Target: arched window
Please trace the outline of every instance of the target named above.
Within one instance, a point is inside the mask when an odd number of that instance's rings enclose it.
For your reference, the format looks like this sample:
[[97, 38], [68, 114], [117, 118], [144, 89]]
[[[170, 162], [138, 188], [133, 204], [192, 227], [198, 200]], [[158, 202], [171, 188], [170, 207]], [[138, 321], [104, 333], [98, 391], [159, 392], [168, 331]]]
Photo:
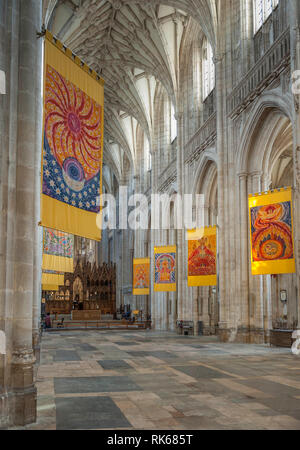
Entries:
[[171, 126], [170, 124], [171, 130], [171, 144], [177, 137], [177, 121], [175, 117], [175, 113], [174, 106], [175, 105], [171, 104]]
[[148, 151], [148, 156], [147, 160], [148, 170], [149, 172], [152, 168], [152, 156], [150, 151]]
[[254, 34], [261, 28], [263, 24], [268, 18], [272, 13], [274, 9], [278, 6], [279, 2], [279, 0], [253, 0], [254, 18]]
[[215, 65], [213, 59], [213, 53], [212, 48], [210, 44], [206, 38], [205, 38], [203, 42], [202, 53], [202, 81], [203, 99], [204, 101], [213, 90], [215, 86]]
[[144, 145], [145, 157], [146, 167], [146, 171], [150, 171], [152, 168], [152, 162], [151, 155], [148, 138], [144, 134]]

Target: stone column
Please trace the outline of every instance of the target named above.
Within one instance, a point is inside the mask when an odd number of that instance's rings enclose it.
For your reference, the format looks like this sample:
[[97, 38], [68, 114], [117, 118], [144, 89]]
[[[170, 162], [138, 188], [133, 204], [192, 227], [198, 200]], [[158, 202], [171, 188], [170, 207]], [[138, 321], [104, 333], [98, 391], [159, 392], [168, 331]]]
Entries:
[[[251, 275], [250, 281], [251, 301], [255, 303], [252, 304], [253, 318], [254, 320], [252, 324], [250, 332], [252, 341], [259, 343], [264, 341], [264, 317], [263, 284], [263, 275]], [[251, 187], [252, 185], [251, 193], [255, 194], [261, 192], [262, 188], [262, 172], [258, 171], [251, 174]]]
[[[177, 232], [177, 282], [178, 304], [178, 320], [185, 320], [185, 303], [184, 288], [185, 276], [184, 253], [184, 249], [185, 241], [184, 230], [180, 229]], [[184, 130], [183, 123], [183, 114], [181, 110], [176, 116], [178, 128], [178, 135], [177, 158], [177, 191], [179, 195], [183, 195], [183, 179], [184, 165], [183, 134]]]
[[[294, 183], [294, 237], [296, 260], [297, 285], [298, 297], [298, 329], [300, 329], [300, 304], [299, 297], [300, 281], [299, 277], [300, 271], [300, 193], [300, 93], [294, 92], [294, 107], [291, 112], [293, 117], [294, 127], [293, 126], [294, 133], [293, 137]], [[300, 70], [300, 2], [297, 0], [289, 0], [287, 7], [289, 21], [291, 25], [290, 27], [291, 37], [291, 73]]]
[[225, 123], [226, 110], [224, 97], [225, 77], [225, 54], [221, 54], [215, 59], [216, 67], [216, 99], [217, 121], [217, 140], [218, 162], [218, 235], [219, 265], [219, 285], [220, 319], [219, 326], [220, 336], [223, 341], [229, 339], [228, 320], [229, 307], [226, 293], [226, 266], [227, 262], [226, 257], [226, 244], [225, 221], [226, 211], [225, 166], [226, 162], [225, 153], [226, 136], [225, 127]]
[[252, 54], [253, 52], [253, 0], [240, 0], [241, 16], [240, 14], [242, 24], [241, 29], [242, 53], [242, 63], [243, 61], [242, 68], [243, 74], [247, 73], [250, 68], [254, 58]]
[[[34, 246], [34, 268], [33, 297], [33, 320], [32, 324], [33, 328], [33, 346], [35, 358], [39, 362], [40, 327], [41, 313], [41, 278], [42, 254], [43, 228], [39, 227]], [[42, 93], [42, 77], [37, 77], [35, 88], [36, 113], [35, 118], [36, 146], [35, 177], [34, 219], [36, 225], [40, 219], [40, 181], [41, 159], [41, 151], [40, 151], [42, 139], [42, 120], [43, 116]], [[40, 75], [42, 72], [42, 49], [43, 43], [42, 39], [38, 39], [36, 43], [36, 70]], [[38, 24], [40, 21], [40, 16], [41, 12], [39, 8], [36, 11], [36, 19]]]
[[[10, 70], [12, 70], [14, 83], [17, 79], [17, 68], [18, 50], [17, 45], [18, 33], [13, 24], [18, 20], [18, 11], [10, 5], [5, 0], [0, 3], [0, 69], [4, 71], [6, 78], [6, 95], [0, 95], [0, 190], [1, 199], [0, 202], [1, 207], [0, 224], [0, 330], [5, 332], [6, 338], [6, 355], [0, 355], [0, 427], [5, 426], [9, 423], [9, 404], [8, 395], [10, 376], [10, 367], [9, 358], [11, 358], [12, 308], [13, 288], [9, 284], [12, 278], [8, 279], [7, 273], [8, 269], [8, 248], [12, 243], [12, 239], [7, 243], [7, 234], [9, 218], [8, 213], [8, 191], [9, 177], [14, 168], [9, 170], [9, 163], [8, 154], [11, 150], [12, 159], [15, 148], [14, 144], [10, 149], [9, 134], [9, 124], [10, 110], [15, 108], [15, 94], [11, 99], [9, 95], [10, 87]], [[13, 45], [16, 47], [16, 55], [11, 59], [11, 49]]]
[[249, 245], [248, 206], [247, 183], [248, 173], [239, 173], [240, 213], [240, 272], [241, 276], [240, 285], [241, 318], [241, 329], [238, 331], [240, 335], [240, 339], [247, 341], [247, 336], [249, 332]]
[[40, 146], [37, 148], [37, 131], [40, 123], [36, 116], [37, 108], [36, 97], [41, 77], [41, 65], [39, 60], [41, 43], [35, 36], [41, 25], [41, 2], [37, 0], [20, 0], [19, 4], [20, 12], [19, 65], [19, 79], [17, 137], [16, 207], [15, 248], [14, 279], [15, 286], [14, 305], [13, 351], [12, 360], [12, 390], [14, 397], [14, 423], [21, 425], [35, 421], [36, 417], [36, 389], [33, 383], [33, 364], [35, 360], [32, 347], [33, 325], [32, 319], [34, 300], [32, 295], [37, 295], [36, 289], [33, 289], [35, 275], [34, 271], [34, 263], [35, 259], [34, 248], [35, 244], [38, 240], [38, 225], [36, 221], [36, 212], [33, 200], [39, 185], [36, 179], [37, 173], [36, 169], [40, 154]]
[[38, 293], [40, 289], [37, 268], [39, 264], [38, 247], [38, 227], [39, 165], [41, 150], [40, 132], [41, 118], [41, 98], [40, 94], [41, 72], [40, 50], [42, 42], [36, 38], [36, 32], [41, 28], [41, 2], [37, 0], [8, 0], [1, 2], [4, 7], [6, 34], [5, 39], [7, 82], [7, 95], [4, 100], [4, 117], [6, 130], [5, 145], [1, 149], [5, 158], [1, 176], [2, 191], [1, 202], [2, 211], [1, 224], [1, 284], [0, 317], [1, 327], [5, 330], [7, 339], [7, 355], [0, 367], [0, 372], [4, 374], [2, 387], [0, 423], [11, 425], [24, 425], [36, 420], [36, 389], [34, 385], [34, 373], [33, 328], [38, 329], [38, 313], [40, 297]]

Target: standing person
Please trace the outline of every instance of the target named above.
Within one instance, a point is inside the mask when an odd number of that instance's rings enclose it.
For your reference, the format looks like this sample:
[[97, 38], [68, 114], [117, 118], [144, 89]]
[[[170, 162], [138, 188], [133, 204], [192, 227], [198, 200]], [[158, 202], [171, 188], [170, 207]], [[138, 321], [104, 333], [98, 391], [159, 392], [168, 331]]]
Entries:
[[51, 328], [51, 320], [50, 313], [47, 313], [47, 315], [45, 319], [45, 322], [46, 328]]

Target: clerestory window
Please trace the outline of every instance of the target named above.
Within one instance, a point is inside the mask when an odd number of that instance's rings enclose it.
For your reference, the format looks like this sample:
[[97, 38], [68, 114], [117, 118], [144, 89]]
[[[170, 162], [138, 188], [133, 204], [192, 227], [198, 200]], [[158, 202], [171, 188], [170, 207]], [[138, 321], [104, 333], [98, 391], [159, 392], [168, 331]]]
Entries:
[[254, 35], [261, 28], [266, 20], [267, 20], [279, 3], [279, 0], [253, 0], [254, 20]]
[[213, 53], [212, 48], [210, 44], [206, 38], [205, 38], [203, 42], [202, 53], [202, 82], [203, 102], [213, 90], [215, 86], [215, 66], [213, 58]]

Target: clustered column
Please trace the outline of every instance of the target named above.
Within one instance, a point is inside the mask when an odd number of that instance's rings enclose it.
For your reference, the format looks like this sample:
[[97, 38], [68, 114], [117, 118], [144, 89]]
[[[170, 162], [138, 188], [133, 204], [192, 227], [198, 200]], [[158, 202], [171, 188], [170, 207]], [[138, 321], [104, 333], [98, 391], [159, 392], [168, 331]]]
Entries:
[[3, 213], [1, 225], [1, 252], [4, 257], [1, 263], [5, 265], [4, 276], [1, 280], [1, 325], [6, 333], [7, 343], [7, 353], [0, 367], [0, 372], [4, 373], [1, 411], [2, 423], [10, 425], [22, 425], [36, 421], [36, 389], [34, 383], [34, 368], [35, 358], [33, 348], [33, 326], [36, 334], [34, 343], [36, 347], [39, 318], [39, 286], [40, 282], [37, 272], [40, 256], [38, 223], [39, 169], [41, 142], [38, 143], [41, 132], [41, 51], [42, 41], [37, 39], [36, 32], [41, 28], [41, 2], [37, 0], [7, 0], [2, 2], [1, 14], [5, 14], [5, 68], [7, 83], [7, 93], [3, 102], [3, 114], [7, 130], [5, 138], [1, 143], [1, 151], [4, 157], [1, 176], [2, 190], [1, 204]]

